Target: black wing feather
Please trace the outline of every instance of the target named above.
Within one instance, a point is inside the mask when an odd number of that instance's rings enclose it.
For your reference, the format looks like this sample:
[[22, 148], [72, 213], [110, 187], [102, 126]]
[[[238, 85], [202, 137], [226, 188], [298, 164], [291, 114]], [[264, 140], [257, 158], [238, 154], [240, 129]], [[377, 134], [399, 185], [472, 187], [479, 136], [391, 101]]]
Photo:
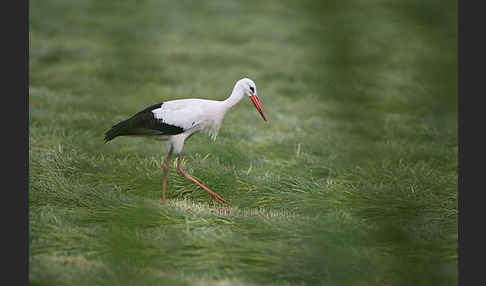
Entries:
[[129, 118], [118, 123], [105, 133], [105, 138], [104, 136], [105, 143], [113, 139], [118, 136], [137, 135], [174, 135], [184, 132], [183, 128], [165, 123], [161, 120], [154, 117], [152, 110], [160, 108], [163, 103], [159, 103], [148, 107]]

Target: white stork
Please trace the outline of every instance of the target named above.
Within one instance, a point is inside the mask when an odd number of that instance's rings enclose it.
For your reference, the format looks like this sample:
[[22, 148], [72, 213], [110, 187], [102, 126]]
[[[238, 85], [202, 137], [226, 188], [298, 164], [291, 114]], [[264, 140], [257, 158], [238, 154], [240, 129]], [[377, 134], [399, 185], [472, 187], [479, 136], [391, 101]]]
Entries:
[[181, 154], [185, 141], [196, 132], [201, 131], [205, 131], [215, 140], [218, 134], [221, 124], [226, 113], [246, 96], [248, 96], [264, 120], [267, 121], [260, 99], [257, 95], [256, 86], [252, 80], [247, 78], [242, 78], [236, 83], [231, 94], [227, 99], [222, 101], [199, 99], [184, 99], [167, 101], [150, 106], [137, 113], [131, 117], [118, 123], [105, 133], [104, 139], [106, 143], [118, 136], [145, 136], [160, 140], [166, 140], [168, 144], [168, 154], [165, 160], [163, 170], [163, 181], [162, 202], [165, 203], [166, 197], [166, 183], [169, 164], [172, 153], [178, 154], [177, 169], [178, 173], [193, 182], [206, 191], [217, 201], [221, 203], [230, 203], [218, 195], [189, 175], [184, 172], [181, 168]]

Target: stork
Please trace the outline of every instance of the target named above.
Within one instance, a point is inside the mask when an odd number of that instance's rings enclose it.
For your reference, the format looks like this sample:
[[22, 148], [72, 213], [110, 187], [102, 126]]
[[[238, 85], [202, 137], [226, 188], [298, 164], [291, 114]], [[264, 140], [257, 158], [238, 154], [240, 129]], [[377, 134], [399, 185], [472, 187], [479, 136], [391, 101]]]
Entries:
[[166, 202], [166, 194], [167, 176], [171, 157], [173, 153], [178, 156], [177, 163], [177, 172], [184, 177], [197, 185], [207, 192], [217, 201], [221, 203], [230, 203], [217, 194], [183, 171], [181, 167], [182, 156], [181, 155], [185, 141], [195, 133], [201, 131], [208, 133], [215, 141], [226, 113], [230, 110], [247, 95], [264, 120], [267, 121], [261, 102], [258, 96], [255, 83], [250, 78], [244, 78], [237, 81], [230, 96], [225, 100], [221, 101], [215, 100], [198, 99], [192, 98], [167, 101], [152, 105], [140, 111], [129, 118], [118, 123], [106, 132], [104, 139], [106, 143], [119, 136], [143, 136], [155, 139], [167, 141], [168, 153], [163, 166], [162, 204]]

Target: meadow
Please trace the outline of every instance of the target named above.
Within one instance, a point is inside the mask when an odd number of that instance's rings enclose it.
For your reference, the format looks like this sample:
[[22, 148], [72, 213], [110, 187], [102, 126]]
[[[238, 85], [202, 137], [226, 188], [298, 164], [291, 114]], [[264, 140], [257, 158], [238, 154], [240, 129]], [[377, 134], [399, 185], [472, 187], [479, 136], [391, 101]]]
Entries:
[[[457, 184], [458, 178], [457, 95], [457, 1], [418, 0], [396, 1], [186, 1], [129, 0], [125, 1], [78, 0], [74, 1], [45, 0], [29, 2], [29, 285], [219, 285], [457, 285]], [[222, 100], [229, 96], [236, 81], [244, 76], [254, 80], [269, 122], [265, 123], [247, 99], [226, 115], [217, 140], [213, 142], [206, 134], [196, 134], [185, 144], [183, 168], [232, 204], [222, 205], [209, 200], [208, 194], [176, 173], [173, 163], [168, 175], [167, 204], [161, 204], [162, 165], [167, 149], [165, 143], [149, 139], [120, 137], [104, 145], [104, 131], [149, 105], [172, 99], [191, 97]]]

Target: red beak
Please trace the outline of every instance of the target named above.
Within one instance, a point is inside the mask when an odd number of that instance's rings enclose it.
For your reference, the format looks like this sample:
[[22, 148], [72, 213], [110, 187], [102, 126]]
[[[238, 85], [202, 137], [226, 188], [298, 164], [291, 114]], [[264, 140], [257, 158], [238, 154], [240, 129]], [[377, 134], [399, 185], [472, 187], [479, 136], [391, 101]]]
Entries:
[[251, 100], [257, 110], [258, 110], [264, 121], [267, 121], [267, 119], [264, 113], [263, 108], [263, 107], [259, 98], [256, 94], [252, 94], [250, 97]]

